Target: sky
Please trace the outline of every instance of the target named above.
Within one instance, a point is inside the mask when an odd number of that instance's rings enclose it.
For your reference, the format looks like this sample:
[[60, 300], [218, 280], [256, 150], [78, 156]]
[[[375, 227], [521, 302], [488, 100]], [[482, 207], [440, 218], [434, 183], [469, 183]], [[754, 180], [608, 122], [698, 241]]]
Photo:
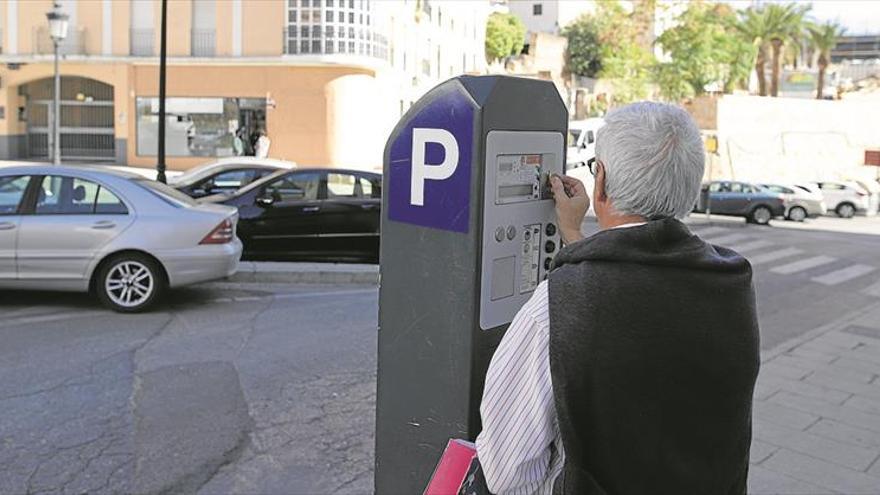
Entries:
[[[795, 3], [812, 3], [812, 9], [810, 15], [818, 21], [837, 21], [846, 28], [848, 34], [880, 34], [880, 0], [795, 0]], [[747, 7], [755, 3], [768, 3], [775, 0], [764, 0], [756, 2], [749, 0], [731, 0], [727, 2], [740, 7]]]

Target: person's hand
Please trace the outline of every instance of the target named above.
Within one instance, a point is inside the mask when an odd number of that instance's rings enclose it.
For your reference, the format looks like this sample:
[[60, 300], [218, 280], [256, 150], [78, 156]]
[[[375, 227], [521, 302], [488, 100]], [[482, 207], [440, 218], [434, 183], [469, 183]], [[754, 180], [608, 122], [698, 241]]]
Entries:
[[554, 174], [550, 179], [550, 184], [554, 197], [559, 228], [563, 241], [568, 244], [581, 240], [583, 236], [581, 232], [581, 225], [590, 206], [590, 198], [582, 182], [576, 178]]

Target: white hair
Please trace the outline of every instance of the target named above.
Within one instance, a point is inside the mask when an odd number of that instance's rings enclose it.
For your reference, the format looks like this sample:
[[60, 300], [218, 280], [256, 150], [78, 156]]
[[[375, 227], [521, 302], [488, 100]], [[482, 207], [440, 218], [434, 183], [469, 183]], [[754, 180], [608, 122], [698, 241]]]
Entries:
[[669, 217], [682, 218], [692, 211], [699, 194], [705, 163], [705, 155], [700, 133], [694, 121], [686, 111], [674, 105], [650, 102], [639, 102], [611, 111], [605, 118], [606, 124], [597, 131], [596, 157], [605, 167], [605, 191], [614, 209], [621, 214], [641, 216], [650, 219]]

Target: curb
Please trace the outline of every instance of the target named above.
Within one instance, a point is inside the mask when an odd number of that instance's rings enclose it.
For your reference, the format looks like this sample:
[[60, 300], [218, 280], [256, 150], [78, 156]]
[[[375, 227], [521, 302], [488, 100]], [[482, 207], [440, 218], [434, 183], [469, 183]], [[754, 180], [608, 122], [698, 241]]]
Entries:
[[302, 284], [378, 284], [379, 278], [379, 265], [364, 264], [312, 263], [272, 262], [245, 262], [240, 263], [238, 270], [235, 274], [227, 278], [228, 282], [247, 284], [279, 283]]

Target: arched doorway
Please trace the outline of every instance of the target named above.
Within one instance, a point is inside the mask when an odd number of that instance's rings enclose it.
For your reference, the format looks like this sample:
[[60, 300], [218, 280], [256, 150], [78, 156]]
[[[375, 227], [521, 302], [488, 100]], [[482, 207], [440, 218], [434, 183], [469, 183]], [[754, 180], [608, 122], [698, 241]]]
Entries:
[[[113, 86], [93, 79], [73, 76], [62, 76], [61, 81], [61, 158], [66, 161], [98, 161], [115, 159]], [[54, 87], [52, 78], [45, 78], [20, 86], [19, 91], [26, 100], [27, 142], [27, 157], [37, 159], [50, 159], [50, 137], [53, 107]]]

